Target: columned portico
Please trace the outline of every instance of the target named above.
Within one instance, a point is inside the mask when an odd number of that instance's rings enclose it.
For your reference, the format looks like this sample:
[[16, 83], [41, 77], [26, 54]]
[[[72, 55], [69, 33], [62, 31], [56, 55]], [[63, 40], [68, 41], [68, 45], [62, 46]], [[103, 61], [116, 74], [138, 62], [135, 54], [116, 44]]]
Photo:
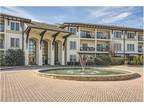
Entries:
[[28, 25], [28, 28], [25, 30], [26, 34], [25, 38], [26, 37], [25, 54], [25, 61], [26, 59], [25, 65], [59, 65], [65, 65], [65, 50], [63, 43], [65, 43], [67, 37], [71, 35], [72, 34], [59, 28], [55, 27], [50, 28], [49, 25], [47, 28], [46, 25], [43, 29], [43, 27], [39, 27], [41, 23], [40, 23], [37, 25], [35, 25], [36, 23], [33, 25]]

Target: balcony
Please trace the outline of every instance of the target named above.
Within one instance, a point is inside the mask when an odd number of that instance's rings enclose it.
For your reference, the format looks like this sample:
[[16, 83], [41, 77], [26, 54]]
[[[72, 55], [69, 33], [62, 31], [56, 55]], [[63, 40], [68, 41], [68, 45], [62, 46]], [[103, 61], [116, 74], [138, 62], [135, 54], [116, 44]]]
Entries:
[[110, 35], [106, 35], [98, 36], [97, 34], [97, 39], [110, 39]]
[[109, 50], [109, 46], [107, 45], [97, 45], [97, 51], [104, 52], [108, 52]]
[[107, 32], [97, 32], [96, 38], [99, 39], [110, 39], [110, 34]]
[[94, 39], [95, 37], [95, 36], [94, 32], [82, 31], [81, 30], [80, 37], [83, 38], [87, 38]]
[[80, 51], [95, 51], [95, 48], [93, 47], [80, 47]]
[[144, 37], [143, 36], [139, 36], [138, 39], [138, 41], [144, 41]]
[[4, 24], [2, 23], [0, 23], [0, 32], [4, 32]]
[[139, 47], [138, 52], [143, 52], [143, 50], [144, 49], [140, 48]]
[[87, 38], [94, 39], [94, 36], [90, 35], [82, 35], [79, 37], [83, 38]]

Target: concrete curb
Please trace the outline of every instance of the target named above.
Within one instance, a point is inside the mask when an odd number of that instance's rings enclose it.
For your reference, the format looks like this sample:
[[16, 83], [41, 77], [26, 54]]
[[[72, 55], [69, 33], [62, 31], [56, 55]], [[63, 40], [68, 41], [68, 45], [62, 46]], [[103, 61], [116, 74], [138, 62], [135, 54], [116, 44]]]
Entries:
[[113, 75], [65, 75], [53, 74], [43, 73], [44, 70], [41, 70], [37, 72], [37, 74], [44, 77], [56, 79], [69, 80], [84, 81], [118, 81], [125, 80], [134, 79], [140, 77], [141, 77], [141, 75], [137, 73], [131, 72], [123, 74]]

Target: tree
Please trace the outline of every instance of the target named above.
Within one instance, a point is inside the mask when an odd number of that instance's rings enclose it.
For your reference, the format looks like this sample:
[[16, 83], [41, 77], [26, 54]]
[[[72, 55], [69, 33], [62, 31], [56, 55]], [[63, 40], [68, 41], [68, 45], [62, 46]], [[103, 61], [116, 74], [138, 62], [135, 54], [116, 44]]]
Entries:
[[5, 60], [5, 64], [8, 66], [20, 66], [24, 65], [24, 53], [21, 49], [13, 50], [15, 49], [10, 49], [6, 51]]

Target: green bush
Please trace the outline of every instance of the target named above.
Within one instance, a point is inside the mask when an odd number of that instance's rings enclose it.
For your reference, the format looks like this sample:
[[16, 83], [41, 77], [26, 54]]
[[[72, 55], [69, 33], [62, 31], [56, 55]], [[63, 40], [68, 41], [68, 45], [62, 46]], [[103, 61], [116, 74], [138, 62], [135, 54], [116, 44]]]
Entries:
[[120, 57], [113, 57], [106, 55], [99, 55], [101, 56], [97, 56], [95, 59], [95, 64], [98, 65], [120, 65], [124, 64], [124, 59]]
[[5, 65], [10, 66], [20, 66], [24, 65], [24, 52], [20, 49], [16, 50], [10, 49], [6, 51], [6, 54], [4, 58], [5, 59], [4, 62], [5, 60]]
[[103, 62], [101, 58], [97, 57], [96, 57], [94, 62], [95, 62], [96, 65], [103, 65]]
[[141, 66], [142, 64], [143, 66], [144, 60], [144, 58], [142, 54], [139, 58]]
[[138, 55], [140, 56], [134, 56], [131, 64], [138, 65], [143, 65], [144, 61], [144, 59], [143, 55]]
[[5, 61], [4, 57], [1, 56], [0, 59], [0, 66], [5, 66]]
[[95, 64], [98, 65], [110, 65], [111, 63], [111, 57], [107, 55], [99, 55], [101, 56], [97, 56], [95, 59]]
[[112, 57], [111, 60], [112, 61], [111, 64], [114, 65], [120, 65], [124, 64], [124, 59], [120, 57]]

